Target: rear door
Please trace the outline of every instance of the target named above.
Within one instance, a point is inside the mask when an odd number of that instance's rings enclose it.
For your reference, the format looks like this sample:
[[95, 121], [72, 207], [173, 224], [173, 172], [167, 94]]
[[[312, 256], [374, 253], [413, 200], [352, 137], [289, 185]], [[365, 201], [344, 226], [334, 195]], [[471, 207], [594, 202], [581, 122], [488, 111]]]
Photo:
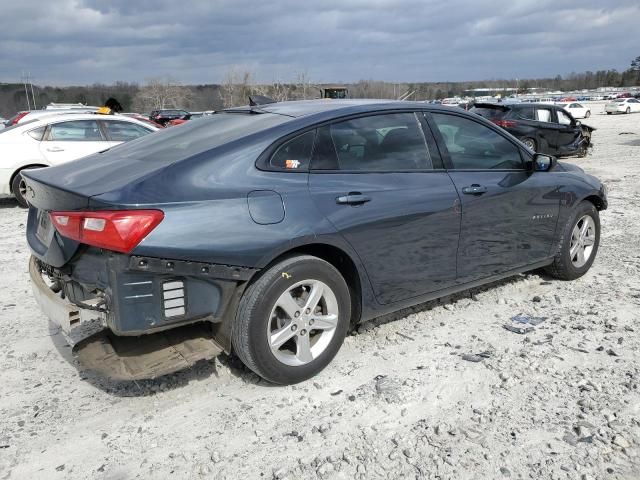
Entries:
[[535, 125], [538, 134], [537, 143], [537, 151], [541, 153], [555, 154], [555, 150], [558, 148], [558, 133], [559, 127], [554, 114], [554, 110], [551, 106], [537, 105], [534, 107]]
[[523, 155], [528, 156], [515, 142], [497, 129], [470, 118], [450, 113], [429, 113], [432, 128], [444, 155], [445, 164], [461, 198], [462, 213], [460, 239], [458, 251], [458, 283], [464, 283], [504, 272], [548, 258], [554, 236], [560, 198], [552, 174], [545, 172], [531, 172], [526, 170]]
[[365, 268], [378, 301], [387, 304], [441, 289], [456, 282], [456, 255], [460, 225], [459, 199], [452, 181], [441, 167], [441, 161], [432, 137], [425, 137], [420, 116], [412, 112], [403, 112], [365, 116], [337, 122], [318, 128], [309, 178], [310, 192], [315, 204], [356, 251]]
[[110, 147], [100, 128], [97, 120], [74, 120], [54, 123], [49, 125], [40, 146], [41, 152], [46, 159], [50, 164], [54, 165], [77, 159], [103, 150]]

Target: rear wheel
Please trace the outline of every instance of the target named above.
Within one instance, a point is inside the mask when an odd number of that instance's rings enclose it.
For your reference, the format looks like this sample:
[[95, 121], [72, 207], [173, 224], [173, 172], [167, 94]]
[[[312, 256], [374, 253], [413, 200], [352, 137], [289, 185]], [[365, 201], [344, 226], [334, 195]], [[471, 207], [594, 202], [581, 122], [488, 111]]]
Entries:
[[585, 118], [589, 118], [591, 116], [591, 112], [588, 110], [585, 114]]
[[253, 371], [270, 382], [281, 384], [293, 384], [311, 378], [323, 369], [334, 357], [342, 344], [350, 322], [351, 301], [347, 284], [337, 269], [327, 262], [316, 257], [304, 255], [291, 257], [280, 262], [269, 269], [254, 283], [245, 292], [239, 306], [232, 332], [232, 338], [234, 350], [242, 362]]
[[39, 167], [28, 167], [23, 169], [16, 173], [11, 183], [11, 190], [15, 197], [19, 205], [24, 208], [28, 208], [29, 204], [26, 197], [27, 191], [26, 184], [22, 176], [22, 172], [29, 169], [34, 168], [41, 168]]
[[607, 112], [606, 111], [607, 115], [611, 115], [613, 113], [611, 112]]
[[583, 201], [576, 208], [564, 228], [553, 264], [546, 268], [548, 273], [557, 278], [565, 280], [571, 280], [579, 278], [587, 272], [595, 259], [599, 245], [600, 237], [600, 226], [599, 213], [593, 204], [588, 201]]
[[630, 107], [627, 107], [625, 111], [626, 114], [630, 114], [631, 112], [631, 111]]
[[536, 142], [534, 139], [527, 137], [526, 137], [521, 140], [531, 151], [536, 152], [537, 146]]

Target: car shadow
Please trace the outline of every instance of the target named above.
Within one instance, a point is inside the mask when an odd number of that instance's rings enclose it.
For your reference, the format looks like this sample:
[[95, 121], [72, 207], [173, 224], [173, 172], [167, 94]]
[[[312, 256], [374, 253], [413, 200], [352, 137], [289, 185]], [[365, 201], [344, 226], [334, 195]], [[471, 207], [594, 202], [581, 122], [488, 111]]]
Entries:
[[220, 353], [214, 359], [197, 361], [190, 367], [150, 379], [123, 380], [111, 378], [87, 368], [79, 361], [76, 349], [77, 345], [73, 347], [69, 344], [67, 339], [61, 332], [60, 327], [49, 321], [49, 330], [53, 345], [67, 362], [77, 370], [80, 379], [110, 395], [117, 397], [143, 397], [152, 396], [160, 392], [181, 388], [193, 382], [207, 379], [213, 376], [221, 378], [227, 375], [237, 378], [248, 384], [266, 386], [276, 386], [263, 380], [245, 366], [237, 357]]
[[[21, 208], [18, 204], [15, 198], [11, 197], [7, 197], [9, 198], [1, 198], [0, 201], [0, 209], [6, 209], [10, 208], [21, 209]], [[24, 209], [26, 213], [26, 211], [28, 210]]]
[[[499, 287], [509, 285], [513, 285], [533, 276], [539, 277], [544, 281], [552, 280], [552, 277], [546, 277], [542, 271], [536, 270], [503, 279], [466, 290], [454, 294], [429, 301], [419, 304], [388, 314], [378, 317], [366, 322], [355, 325], [350, 334], [356, 336], [375, 327], [400, 320], [410, 315], [432, 310], [437, 307], [448, 305], [453, 305], [460, 300], [469, 299], [474, 299], [475, 295], [492, 290]], [[364, 330], [360, 327], [364, 325], [368, 325]]]
[[[263, 380], [244, 365], [235, 355], [219, 354], [213, 359], [199, 361], [192, 366], [176, 372], [145, 380], [115, 380], [86, 369], [79, 363], [71, 347], [64, 336], [60, 332], [60, 328], [50, 322], [49, 326], [51, 333], [52, 342], [61, 355], [68, 363], [76, 368], [81, 379], [108, 394], [117, 397], [143, 397], [152, 396], [158, 393], [184, 387], [192, 382], [204, 380], [214, 376], [222, 379], [226, 376], [235, 378], [249, 385], [276, 388], [280, 386]], [[535, 275], [543, 281], [553, 280], [541, 271], [537, 270], [504, 279], [400, 310], [396, 312], [378, 317], [367, 322], [356, 325], [349, 334], [356, 337], [362, 333], [360, 326], [369, 325], [366, 330], [397, 321], [413, 314], [431, 310], [439, 306], [452, 305], [463, 299], [473, 299], [475, 295], [503, 286], [516, 284]]]

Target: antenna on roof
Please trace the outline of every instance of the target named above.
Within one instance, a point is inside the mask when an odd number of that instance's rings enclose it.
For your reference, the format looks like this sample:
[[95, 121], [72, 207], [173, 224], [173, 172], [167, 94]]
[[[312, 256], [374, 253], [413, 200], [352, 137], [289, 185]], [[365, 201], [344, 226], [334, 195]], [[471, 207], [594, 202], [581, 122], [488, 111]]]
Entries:
[[249, 98], [249, 104], [251, 107], [256, 106], [269, 104], [274, 103], [278, 103], [273, 99], [269, 97], [261, 95], [250, 95]]

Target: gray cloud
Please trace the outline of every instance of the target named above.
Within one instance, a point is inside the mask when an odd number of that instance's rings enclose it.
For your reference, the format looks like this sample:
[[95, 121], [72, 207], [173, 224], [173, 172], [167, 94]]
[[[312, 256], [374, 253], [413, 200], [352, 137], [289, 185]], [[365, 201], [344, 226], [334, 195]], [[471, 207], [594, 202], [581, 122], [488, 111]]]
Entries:
[[387, 0], [326, 0], [315, 2], [292, 0], [255, 1], [165, 0], [59, 0], [55, 1], [24, 0], [3, 6], [0, 16], [0, 81], [18, 81], [22, 71], [29, 71], [39, 84], [81, 84], [98, 82], [133, 81], [169, 76], [184, 83], [219, 83], [232, 66], [253, 70], [260, 81], [291, 80], [302, 71], [317, 81], [352, 81], [369, 78], [391, 81], [454, 81], [479, 79], [552, 76], [558, 73], [627, 67], [631, 59], [639, 55], [638, 26], [640, 6], [636, 0], [608, 2], [607, 6], [596, 0], [479, 1]]

